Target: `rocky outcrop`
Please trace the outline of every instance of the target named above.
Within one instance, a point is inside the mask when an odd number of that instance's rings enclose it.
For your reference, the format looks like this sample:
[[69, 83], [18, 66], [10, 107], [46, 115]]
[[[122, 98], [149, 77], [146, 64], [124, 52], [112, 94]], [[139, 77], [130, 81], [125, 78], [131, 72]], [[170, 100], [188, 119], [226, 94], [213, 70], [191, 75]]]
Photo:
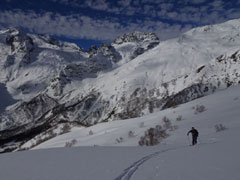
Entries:
[[[129, 59], [130, 60], [131, 60], [142, 54], [147, 51], [157, 46], [160, 42], [158, 37], [153, 33], [135, 32], [131, 33], [128, 33], [118, 37], [115, 40], [112, 44], [120, 53], [125, 59], [127, 55]], [[128, 55], [126, 54], [130, 53], [130, 55]]]
[[159, 42], [159, 38], [153, 33], [139, 32], [131, 32], [133, 33], [128, 33], [118, 37], [118, 38], [115, 39], [114, 43], [117, 44], [122, 44], [127, 42], [131, 42], [142, 43], [148, 41]]

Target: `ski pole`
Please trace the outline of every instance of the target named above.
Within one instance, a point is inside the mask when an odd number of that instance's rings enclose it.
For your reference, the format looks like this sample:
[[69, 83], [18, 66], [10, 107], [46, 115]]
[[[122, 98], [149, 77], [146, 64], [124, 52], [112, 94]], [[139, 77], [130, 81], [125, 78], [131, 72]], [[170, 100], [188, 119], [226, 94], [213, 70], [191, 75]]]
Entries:
[[198, 137], [199, 144], [201, 144], [202, 143], [200, 137]]
[[190, 147], [191, 144], [189, 136], [188, 137], [188, 144]]

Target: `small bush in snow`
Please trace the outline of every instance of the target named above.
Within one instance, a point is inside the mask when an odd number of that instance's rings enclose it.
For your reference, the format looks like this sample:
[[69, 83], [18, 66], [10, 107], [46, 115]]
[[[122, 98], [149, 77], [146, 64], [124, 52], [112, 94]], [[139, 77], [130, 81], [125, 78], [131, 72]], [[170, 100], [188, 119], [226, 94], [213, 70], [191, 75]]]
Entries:
[[141, 128], [145, 127], [145, 126], [144, 122], [141, 122], [139, 126]]
[[91, 129], [89, 132], [89, 135], [93, 135], [93, 131]]
[[69, 124], [65, 123], [67, 124], [63, 124], [65, 125], [61, 128], [61, 134], [64, 134], [70, 132], [71, 128]]
[[57, 133], [54, 133], [53, 129], [52, 128], [49, 132], [48, 130], [48, 135], [53, 138], [54, 137], [58, 136], [57, 135]]
[[135, 135], [133, 131], [129, 131], [128, 134], [129, 139], [130, 138], [135, 137]]
[[118, 143], [122, 143], [124, 139], [122, 138], [124, 137], [120, 137], [116, 139], [117, 144]]
[[72, 146], [71, 142], [66, 142], [65, 145], [65, 147], [72, 147]]
[[77, 140], [75, 139], [71, 140], [73, 141], [67, 142], [66, 141], [65, 147], [71, 147], [77, 143]]
[[139, 141], [139, 145], [142, 146], [146, 145], [147, 146], [152, 146], [157, 144], [161, 142], [161, 140], [162, 140], [168, 136], [167, 131], [166, 133], [166, 128], [165, 130], [162, 126], [158, 125], [157, 124], [155, 128], [151, 128], [146, 131], [144, 136], [141, 137]]
[[167, 129], [170, 129], [172, 125], [171, 120], [170, 122], [170, 118], [169, 120], [165, 115], [162, 120], [164, 124], [163, 127]]
[[171, 120], [170, 122], [170, 118], [169, 120], [166, 116], [164, 116], [163, 121], [164, 122], [163, 127], [166, 129], [170, 131], [173, 131], [177, 129], [178, 127], [179, 126], [173, 125], [172, 126]]
[[77, 141], [78, 140], [74, 139], [71, 141], [74, 146], [77, 142]]
[[218, 132], [223, 131], [227, 129], [224, 125], [220, 124], [216, 124], [218, 125], [215, 125], [215, 129], [217, 133]]
[[176, 119], [176, 121], [180, 121], [183, 120], [182, 116], [180, 114]]
[[35, 144], [32, 144], [32, 147], [36, 146], [42, 143], [47, 140], [49, 140], [44, 138], [44, 139], [39, 138], [37, 139]]
[[203, 105], [197, 105], [195, 108], [195, 112], [194, 113], [196, 114], [201, 113], [205, 111], [206, 111], [206, 107]]

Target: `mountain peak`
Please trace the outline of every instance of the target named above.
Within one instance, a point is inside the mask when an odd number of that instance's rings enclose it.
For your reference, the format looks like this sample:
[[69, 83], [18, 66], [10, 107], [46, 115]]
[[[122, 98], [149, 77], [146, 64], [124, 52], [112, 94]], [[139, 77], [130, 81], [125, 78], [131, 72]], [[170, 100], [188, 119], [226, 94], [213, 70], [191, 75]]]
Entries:
[[12, 27], [8, 28], [2, 29], [0, 31], [0, 34], [7, 34], [13, 36], [25, 35], [25, 32], [22, 31], [16, 28]]
[[121, 44], [127, 42], [136, 42], [153, 41], [159, 41], [159, 38], [155, 35], [157, 34], [152, 33], [142, 32], [134, 31], [136, 32], [127, 33], [123, 35], [116, 38], [114, 42], [116, 44]]

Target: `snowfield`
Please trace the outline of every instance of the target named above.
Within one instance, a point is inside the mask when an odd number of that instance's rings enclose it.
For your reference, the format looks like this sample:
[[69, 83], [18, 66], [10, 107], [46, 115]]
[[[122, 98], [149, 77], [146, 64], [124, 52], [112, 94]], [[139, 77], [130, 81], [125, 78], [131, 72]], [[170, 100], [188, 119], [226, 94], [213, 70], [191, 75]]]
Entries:
[[[139, 118], [98, 124], [88, 128], [75, 128], [72, 132], [56, 137], [34, 148], [39, 150], [0, 154], [0, 179], [9, 180], [68, 180], [151, 180], [175, 180], [173, 179], [188, 180], [196, 179], [203, 180], [235, 180], [240, 179], [240, 159], [239, 155], [240, 149], [239, 137], [240, 125], [240, 113], [239, 109], [240, 105], [240, 86], [236, 86], [176, 107], [146, 116]], [[147, 129], [161, 123], [164, 116], [168, 117], [174, 125], [179, 126], [176, 130], [167, 132], [171, 135], [155, 147], [143, 147], [137, 146], [137, 142]], [[200, 134], [198, 146], [189, 146], [191, 140], [185, 135], [192, 126], [198, 129]], [[70, 141], [75, 138], [78, 142], [73, 146], [81, 146], [83, 147], [65, 148], [55, 148], [65, 146], [65, 143]], [[227, 129], [216, 133], [215, 125], [223, 124]], [[205, 106], [205, 111], [201, 112], [195, 112], [197, 104]], [[116, 138], [123, 137], [123, 142], [116, 144]], [[127, 137], [130, 130], [134, 132], [135, 137]], [[179, 115], [183, 116], [181, 121], [175, 121]], [[138, 125], [143, 121], [145, 126]], [[90, 129], [93, 133], [89, 135]]]

